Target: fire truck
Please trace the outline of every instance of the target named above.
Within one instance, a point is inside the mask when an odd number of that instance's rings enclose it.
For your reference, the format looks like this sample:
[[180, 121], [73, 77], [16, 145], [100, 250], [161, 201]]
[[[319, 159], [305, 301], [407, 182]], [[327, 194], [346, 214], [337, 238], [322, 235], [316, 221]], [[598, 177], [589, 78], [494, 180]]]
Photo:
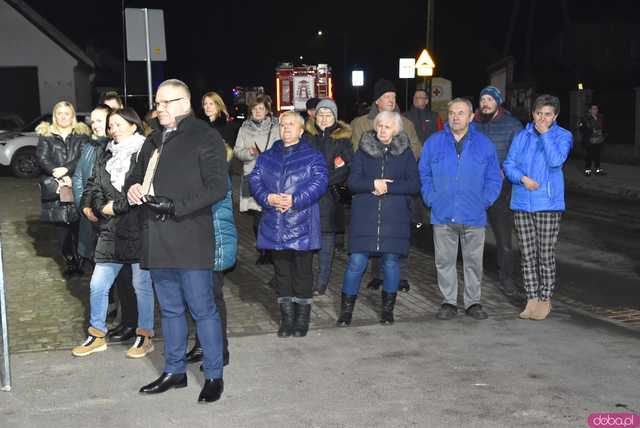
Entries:
[[293, 110], [296, 111], [304, 111], [306, 107], [306, 101], [311, 98], [315, 97], [320, 98], [333, 98], [333, 84], [330, 66], [326, 64], [294, 66], [292, 63], [281, 63], [276, 69], [276, 107], [277, 111]]

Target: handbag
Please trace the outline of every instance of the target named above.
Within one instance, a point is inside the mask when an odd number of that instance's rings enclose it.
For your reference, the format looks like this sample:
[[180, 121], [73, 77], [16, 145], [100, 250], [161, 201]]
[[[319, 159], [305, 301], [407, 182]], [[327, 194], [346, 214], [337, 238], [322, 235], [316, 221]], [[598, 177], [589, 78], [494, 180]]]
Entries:
[[74, 196], [72, 188], [68, 186], [60, 186], [59, 191], [59, 196], [60, 202], [65, 203], [70, 203], [74, 202]]
[[52, 201], [59, 200], [58, 187], [58, 183], [56, 179], [52, 176], [41, 176], [39, 182], [41, 193], [41, 200], [46, 201]]

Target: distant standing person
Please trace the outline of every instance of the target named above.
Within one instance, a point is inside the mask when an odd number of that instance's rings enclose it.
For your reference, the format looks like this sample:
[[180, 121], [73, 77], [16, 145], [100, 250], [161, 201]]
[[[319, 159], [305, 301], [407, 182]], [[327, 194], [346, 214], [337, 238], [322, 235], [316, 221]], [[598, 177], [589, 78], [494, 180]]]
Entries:
[[229, 121], [229, 114], [223, 100], [217, 92], [209, 91], [202, 98], [202, 107], [210, 125], [220, 133], [226, 145], [232, 148], [234, 147], [239, 129], [234, 124]]
[[483, 255], [487, 217], [486, 211], [499, 196], [502, 181], [495, 147], [487, 137], [478, 131], [473, 123], [473, 107], [469, 100], [457, 97], [448, 104], [448, 123], [443, 131], [433, 134], [425, 143], [419, 163], [423, 200], [431, 210], [438, 286], [443, 296], [443, 302], [436, 318], [442, 320], [452, 319], [457, 315], [458, 284], [457, 261], [459, 244], [462, 251], [464, 278], [464, 308], [467, 315], [477, 320], [482, 320], [488, 317], [481, 304], [481, 290], [483, 271]]
[[[511, 198], [511, 183], [504, 179], [500, 195], [493, 205], [487, 211], [489, 223], [495, 237], [498, 274], [498, 280], [497, 287], [504, 295], [513, 301], [519, 301], [523, 299], [523, 292], [516, 288], [513, 277], [514, 269], [514, 252], [512, 242], [512, 231], [514, 227], [513, 213], [509, 206]], [[502, 105], [504, 101], [502, 93], [496, 88], [492, 86], [487, 86], [480, 91], [479, 108], [474, 115], [474, 122], [476, 129], [488, 137], [495, 146], [499, 164], [502, 172], [502, 166], [514, 136], [523, 128], [521, 122], [510, 114]]]
[[560, 111], [560, 102], [557, 97], [545, 94], [540, 96], [535, 100], [532, 113], [534, 119], [516, 137], [512, 143], [504, 164], [505, 176], [514, 184], [510, 207], [514, 211], [516, 231], [520, 245], [522, 273], [527, 297], [527, 303], [524, 311], [519, 316], [524, 319], [545, 320], [551, 309], [551, 299], [556, 283], [556, 266], [555, 251], [562, 212], [565, 211], [563, 166], [572, 147], [572, 133], [556, 124], [556, 120]]
[[419, 140], [422, 145], [433, 133], [444, 129], [444, 123], [439, 114], [431, 110], [429, 103], [428, 95], [425, 89], [419, 87], [414, 91], [413, 104], [409, 111], [405, 113], [405, 117], [411, 121], [415, 128]]
[[[241, 213], [247, 213], [253, 216], [253, 227], [256, 238], [263, 207], [251, 196], [248, 178], [254, 167], [259, 156], [271, 148], [280, 137], [278, 119], [272, 115], [271, 100], [268, 96], [259, 96], [249, 104], [250, 117], [242, 123], [234, 149], [234, 156], [243, 163], [243, 172], [239, 208]], [[255, 262], [259, 265], [267, 264], [272, 261], [265, 249], [259, 250], [260, 256]]]
[[581, 133], [582, 140], [582, 144], [585, 149], [585, 161], [584, 176], [591, 176], [594, 171], [596, 175], [606, 175], [606, 173], [601, 167], [600, 160], [603, 147], [605, 141], [604, 124], [603, 115], [600, 113], [598, 104], [591, 104], [587, 113], [579, 123], [579, 129]]
[[338, 222], [340, 210], [345, 210], [341, 203], [338, 188], [346, 184], [353, 155], [351, 143], [351, 129], [349, 125], [338, 120], [338, 109], [334, 101], [330, 99], [324, 99], [319, 102], [314, 119], [306, 122], [306, 137], [311, 146], [323, 154], [329, 169], [329, 191], [323, 195], [320, 201], [321, 248], [318, 254], [319, 273], [314, 282], [313, 292], [315, 296], [324, 295], [328, 287], [331, 274], [336, 241], [336, 233], [343, 231]]
[[281, 320], [278, 337], [304, 337], [308, 333], [312, 300], [312, 263], [313, 251], [320, 249], [320, 208], [318, 202], [327, 191], [328, 175], [327, 165], [323, 155], [301, 138], [304, 131], [304, 119], [296, 112], [288, 111], [281, 114], [279, 124], [281, 139], [259, 157], [256, 166], [249, 177], [251, 190], [256, 199], [265, 209], [260, 221], [257, 242], [258, 249], [272, 250], [278, 289], [278, 302], [281, 314]]
[[120, 95], [115, 91], [106, 91], [103, 96], [103, 104], [108, 105], [112, 110], [123, 109], [124, 105], [123, 101]]
[[[83, 146], [89, 142], [91, 131], [87, 125], [77, 122], [75, 107], [67, 101], [61, 101], [53, 106], [51, 123], [43, 122], [36, 127], [36, 132], [39, 138], [36, 150], [36, 158], [42, 172], [39, 182], [41, 193], [41, 221], [56, 224], [56, 236], [62, 252], [66, 265], [64, 272], [66, 276], [83, 273], [81, 266], [82, 262], [78, 252], [79, 224], [79, 214], [74, 203], [71, 189], [72, 185], [72, 178], [78, 163]], [[63, 200], [63, 188], [68, 190], [69, 200]]]

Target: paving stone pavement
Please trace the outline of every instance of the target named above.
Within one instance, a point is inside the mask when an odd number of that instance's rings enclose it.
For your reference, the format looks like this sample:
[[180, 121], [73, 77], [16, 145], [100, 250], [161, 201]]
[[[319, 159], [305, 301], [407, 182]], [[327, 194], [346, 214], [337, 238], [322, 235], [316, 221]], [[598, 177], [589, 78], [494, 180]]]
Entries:
[[[62, 275], [62, 259], [58, 256], [53, 226], [39, 222], [39, 195], [36, 181], [3, 177], [0, 181], [0, 194], [11, 203], [3, 203], [0, 209], [0, 230], [3, 247], [11, 352], [21, 352], [72, 348], [86, 338], [90, 272], [79, 278], [65, 279]], [[279, 315], [274, 293], [268, 285], [273, 273], [272, 266], [255, 266], [256, 253], [250, 215], [236, 214], [239, 233], [239, 252], [237, 265], [226, 277], [224, 289], [228, 312], [229, 336], [273, 333], [277, 330]], [[410, 293], [400, 293], [397, 302], [396, 317], [398, 321], [414, 320], [433, 316], [440, 303], [433, 256], [413, 247], [410, 257], [410, 280], [412, 287]], [[312, 328], [333, 328], [339, 310], [341, 281], [347, 257], [344, 252], [336, 252], [330, 286], [326, 295], [313, 301]], [[366, 275], [354, 315], [354, 326], [377, 323], [380, 303], [380, 293], [363, 287], [369, 279]], [[483, 292], [483, 303], [493, 318], [514, 318], [518, 312], [496, 291], [491, 279], [486, 277]], [[157, 317], [157, 334], [161, 336], [159, 317]]]

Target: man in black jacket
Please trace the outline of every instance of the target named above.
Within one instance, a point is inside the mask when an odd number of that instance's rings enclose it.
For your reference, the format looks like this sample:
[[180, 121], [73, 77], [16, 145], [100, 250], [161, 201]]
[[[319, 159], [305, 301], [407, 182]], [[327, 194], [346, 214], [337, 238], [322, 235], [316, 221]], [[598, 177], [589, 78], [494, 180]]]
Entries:
[[219, 133], [192, 115], [189, 88], [178, 79], [170, 79], [159, 85], [155, 103], [162, 130], [153, 132], [147, 139], [141, 150], [136, 167], [127, 181], [129, 203], [145, 206], [142, 230], [142, 267], [150, 270], [161, 310], [162, 328], [165, 339], [165, 372], [155, 381], [141, 388], [139, 392], [150, 394], [164, 392], [169, 389], [187, 387], [186, 371], [187, 325], [185, 315], [185, 302], [193, 316], [204, 354], [203, 363], [205, 383], [197, 401], [213, 402], [219, 399], [223, 390], [223, 368], [221, 326], [220, 318], [213, 299], [212, 269], [214, 244], [211, 206], [225, 197], [227, 190], [227, 168], [224, 147]]

